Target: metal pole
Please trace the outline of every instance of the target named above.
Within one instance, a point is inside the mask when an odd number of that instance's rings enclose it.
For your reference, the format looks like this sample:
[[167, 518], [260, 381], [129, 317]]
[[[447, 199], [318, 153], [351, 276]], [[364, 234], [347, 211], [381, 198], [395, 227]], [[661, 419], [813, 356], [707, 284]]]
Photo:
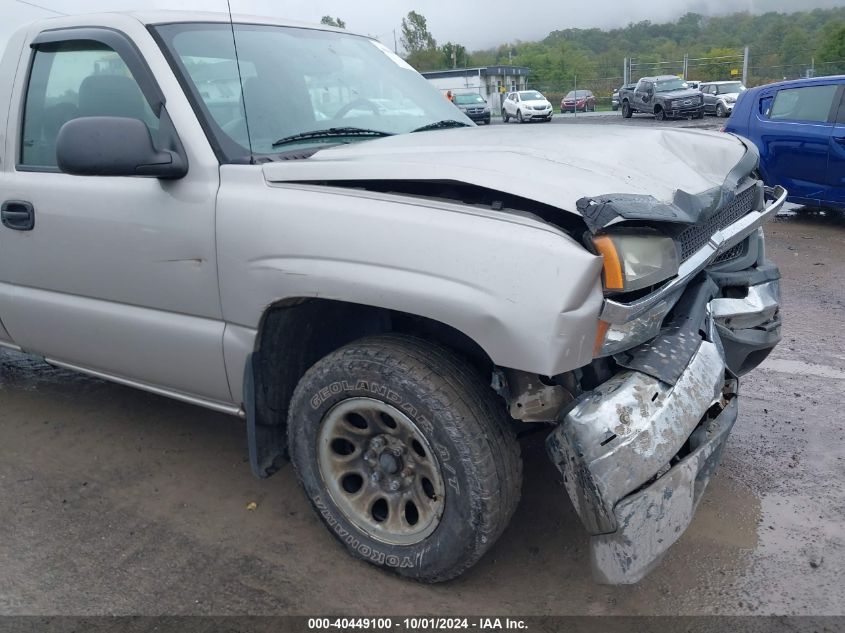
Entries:
[[688, 53], [684, 53], [683, 66], [683, 79], [686, 81], [688, 78]]
[[749, 47], [745, 46], [744, 48], [742, 77], [743, 85], [748, 85], [749, 56]]
[[625, 56], [623, 63], [623, 85], [627, 85], [629, 82], [629, 58]]
[[397, 30], [393, 29], [394, 49], [394, 53], [398, 55], [398, 47], [397, 42], [396, 31]]
[[574, 85], [575, 93], [574, 98], [575, 102], [574, 109], [574, 117], [577, 118], [577, 100], [578, 102], [577, 95], [577, 75], [578, 74], [574, 75]]

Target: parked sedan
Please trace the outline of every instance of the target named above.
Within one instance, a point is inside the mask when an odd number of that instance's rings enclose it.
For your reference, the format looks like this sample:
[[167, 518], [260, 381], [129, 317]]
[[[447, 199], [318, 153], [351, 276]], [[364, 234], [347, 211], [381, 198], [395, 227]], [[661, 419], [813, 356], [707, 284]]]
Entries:
[[453, 103], [466, 115], [476, 123], [490, 124], [491, 120], [491, 110], [486, 100], [480, 95], [476, 93], [468, 94], [456, 94], [453, 98]]
[[592, 92], [588, 90], [579, 90], [575, 91], [570, 91], [561, 101], [561, 113], [581, 111], [584, 112], [591, 111], [595, 111], [596, 107], [596, 99]]
[[809, 206], [828, 206], [845, 208], [845, 101], [842, 91], [845, 76], [788, 81], [754, 88], [742, 93], [724, 130], [751, 139], [760, 152], [759, 172], [768, 186], [783, 186], [789, 192], [788, 201]]
[[715, 82], [702, 83], [700, 89], [704, 96], [704, 107], [706, 113], [714, 114], [719, 117], [725, 117], [730, 115], [738, 98], [747, 88], [739, 81], [719, 81]]
[[538, 91], [530, 90], [509, 93], [502, 106], [502, 114], [503, 120], [506, 124], [512, 117], [521, 123], [527, 121], [535, 120], [550, 121], [553, 114], [553, 109], [551, 103]]

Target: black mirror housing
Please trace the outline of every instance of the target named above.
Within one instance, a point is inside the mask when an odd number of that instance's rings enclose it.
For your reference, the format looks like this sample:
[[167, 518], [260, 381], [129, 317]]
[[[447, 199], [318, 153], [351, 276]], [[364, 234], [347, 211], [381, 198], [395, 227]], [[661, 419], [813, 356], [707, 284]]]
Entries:
[[58, 135], [56, 149], [58, 166], [62, 172], [74, 175], [105, 176], [136, 176], [175, 179], [185, 176], [187, 172], [187, 161], [183, 156], [173, 150], [160, 150], [155, 147], [147, 125], [141, 119], [103, 116], [75, 118], [62, 125]]

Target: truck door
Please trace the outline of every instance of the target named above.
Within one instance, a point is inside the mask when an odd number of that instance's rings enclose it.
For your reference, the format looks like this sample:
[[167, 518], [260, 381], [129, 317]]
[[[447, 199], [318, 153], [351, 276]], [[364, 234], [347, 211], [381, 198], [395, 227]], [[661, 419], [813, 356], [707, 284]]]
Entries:
[[[163, 74], [170, 69], [149, 35], [139, 23], [134, 39], [115, 29], [81, 28], [47, 31], [35, 38], [22, 57], [11, 103], [22, 104], [23, 116], [10, 117], [6, 156], [10, 158], [0, 173], [3, 211], [0, 233], [0, 299], [9, 305], [3, 322], [17, 345], [54, 362], [173, 395], [224, 403], [231, 399], [222, 356], [223, 324], [217, 283], [214, 214], [219, 168], [189, 104], [172, 77], [166, 77], [171, 93], [162, 93], [146, 59]], [[142, 177], [80, 176], [61, 173], [56, 164], [56, 138], [63, 123], [81, 116], [111, 116], [141, 119], [155, 138], [164, 114], [170, 118], [185, 148], [189, 164], [188, 175], [176, 181]]]
[[841, 97], [840, 87], [834, 83], [782, 88], [756, 113], [761, 157], [761, 167], [766, 182], [771, 185], [782, 185], [788, 190], [791, 200], [805, 204], [817, 204], [826, 195], [829, 148], [834, 127], [833, 123]]

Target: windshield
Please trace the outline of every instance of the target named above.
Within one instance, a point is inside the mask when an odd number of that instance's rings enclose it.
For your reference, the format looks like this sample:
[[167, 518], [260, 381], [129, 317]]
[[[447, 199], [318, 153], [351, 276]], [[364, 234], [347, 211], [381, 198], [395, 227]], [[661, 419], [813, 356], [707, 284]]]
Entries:
[[524, 92], [519, 92], [520, 100], [524, 101], [541, 100], [545, 99], [542, 94], [536, 91], [522, 91]]
[[686, 89], [687, 87], [684, 81], [679, 78], [669, 78], [671, 79], [658, 80], [655, 84], [655, 88], [656, 92], [667, 92]]
[[[404, 133], [444, 120], [456, 120], [469, 125], [473, 124], [416, 71], [377, 41], [349, 34], [301, 28], [240, 24], [234, 24], [240, 68], [239, 78], [231, 27], [227, 22], [159, 25], [155, 30], [191, 98], [220, 159], [225, 162], [246, 162], [251, 154], [272, 157], [282, 152], [349, 142], [363, 142], [377, 135]], [[375, 134], [342, 136], [334, 131], [328, 139], [310, 134], [294, 144], [273, 148], [276, 140], [333, 128], [358, 128]]]
[[486, 104], [486, 100], [481, 96], [477, 94], [466, 94], [462, 95], [454, 95], [454, 103], [460, 105], [482, 104]]
[[729, 94], [738, 93], [746, 90], [745, 86], [740, 82], [732, 82], [728, 83], [722, 84], [717, 85], [717, 90], [719, 94]]
[[576, 98], [576, 91], [571, 91], [566, 95], [565, 99], [572, 99], [577, 98], [581, 99], [588, 96], [588, 91], [578, 90]]

